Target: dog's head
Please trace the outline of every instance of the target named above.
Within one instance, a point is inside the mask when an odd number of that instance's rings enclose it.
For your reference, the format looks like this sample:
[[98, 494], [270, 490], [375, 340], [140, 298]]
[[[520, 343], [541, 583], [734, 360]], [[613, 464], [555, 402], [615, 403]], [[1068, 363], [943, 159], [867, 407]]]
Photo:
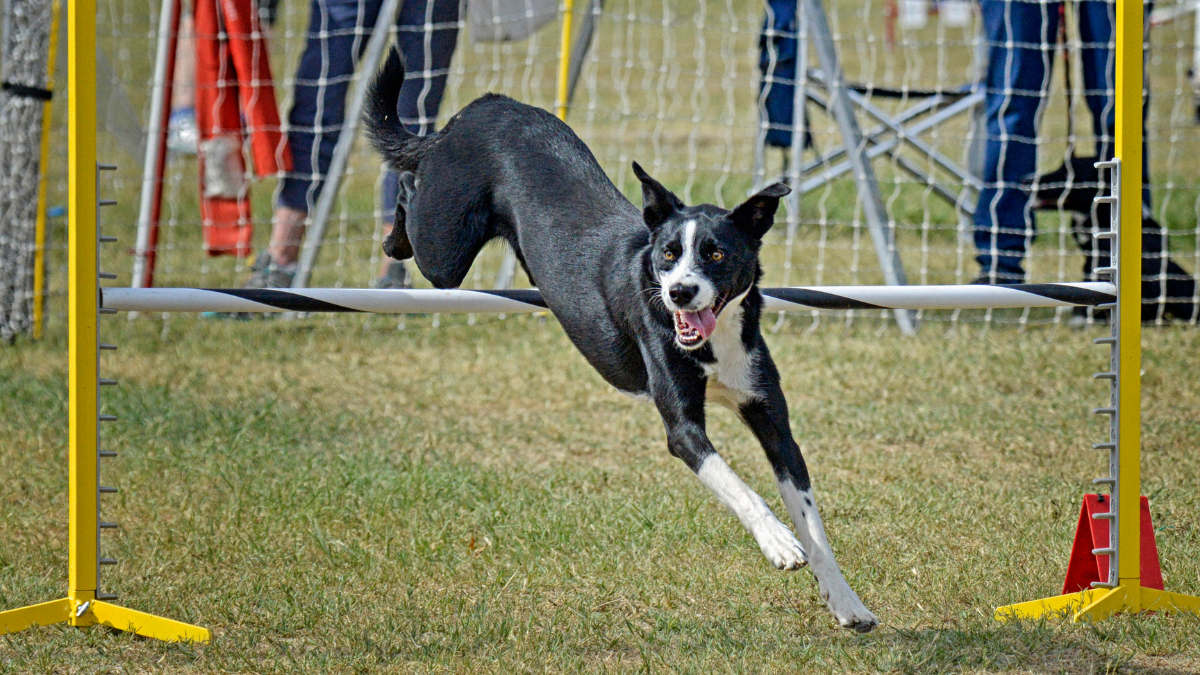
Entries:
[[721, 312], [730, 302], [744, 297], [759, 275], [758, 255], [762, 238], [772, 226], [780, 198], [791, 192], [788, 187], [778, 183], [767, 187], [732, 210], [706, 204], [689, 207], [635, 163], [632, 168], [642, 184], [644, 221], [651, 232], [651, 257], [652, 273], [664, 304], [673, 315], [676, 343], [685, 350], [697, 349], [707, 341], [715, 328]]

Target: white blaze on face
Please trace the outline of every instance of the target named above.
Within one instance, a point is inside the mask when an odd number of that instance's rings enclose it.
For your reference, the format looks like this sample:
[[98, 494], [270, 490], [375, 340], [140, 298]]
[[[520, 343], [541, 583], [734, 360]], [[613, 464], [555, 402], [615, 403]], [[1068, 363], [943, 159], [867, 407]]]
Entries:
[[665, 304], [673, 311], [682, 310], [669, 297], [669, 289], [676, 284], [694, 285], [698, 287], [698, 292], [690, 304], [690, 309], [701, 309], [711, 306], [715, 299], [715, 290], [712, 284], [698, 269], [697, 258], [699, 254], [696, 242], [697, 221], [689, 220], [684, 223], [684, 233], [682, 243], [682, 252], [674, 267], [660, 277], [661, 294]]
[[[677, 344], [685, 350], [696, 349], [703, 345], [714, 330], [717, 318], [713, 305], [716, 299], [716, 291], [711, 281], [703, 275], [699, 265], [699, 248], [697, 244], [697, 222], [693, 219], [685, 222], [680, 255], [673, 268], [660, 276], [660, 296], [664, 304], [673, 314]], [[670, 298], [670, 290], [678, 285], [691, 286], [696, 289], [695, 293], [685, 305], [681, 305]]]

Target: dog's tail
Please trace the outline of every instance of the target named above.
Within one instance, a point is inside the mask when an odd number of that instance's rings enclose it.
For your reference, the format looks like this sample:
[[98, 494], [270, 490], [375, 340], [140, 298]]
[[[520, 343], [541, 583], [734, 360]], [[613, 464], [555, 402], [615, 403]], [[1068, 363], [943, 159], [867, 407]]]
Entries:
[[405, 66], [398, 50], [391, 49], [383, 67], [376, 75], [370, 86], [362, 119], [366, 133], [372, 145], [390, 167], [397, 171], [414, 171], [417, 167], [421, 148], [428, 139], [416, 136], [405, 130], [398, 117], [397, 103], [405, 76]]

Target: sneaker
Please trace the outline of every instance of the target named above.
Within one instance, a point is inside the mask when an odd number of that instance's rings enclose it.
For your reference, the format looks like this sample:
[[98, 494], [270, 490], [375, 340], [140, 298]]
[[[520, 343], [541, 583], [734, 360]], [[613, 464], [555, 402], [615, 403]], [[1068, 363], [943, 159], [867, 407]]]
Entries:
[[[241, 288], [247, 289], [290, 288], [297, 268], [295, 263], [281, 267], [276, 265], [268, 252], [264, 251], [256, 259], [251, 268], [251, 275]], [[212, 319], [228, 319], [247, 320], [255, 318], [269, 318], [270, 314], [247, 312], [204, 312], [201, 317]]]
[[208, 198], [239, 199], [243, 194], [247, 183], [241, 154], [242, 150], [239, 139], [235, 136], [223, 135], [207, 139], [198, 145], [203, 161], [203, 197]]
[[384, 274], [373, 282], [372, 287], [376, 289], [410, 289], [412, 285], [411, 273], [403, 262], [393, 260], [388, 263]]
[[1012, 285], [1024, 283], [1023, 275], [1004, 273], [999, 273], [982, 273], [970, 284], [977, 285]]
[[196, 155], [198, 150], [199, 135], [194, 108], [188, 107], [172, 111], [169, 117], [167, 147], [169, 151], [179, 154]]
[[269, 252], [263, 251], [256, 259], [251, 268], [252, 274], [242, 288], [251, 289], [278, 288], [290, 288], [297, 269], [297, 263], [292, 263], [285, 266], [279, 266], [273, 260]]

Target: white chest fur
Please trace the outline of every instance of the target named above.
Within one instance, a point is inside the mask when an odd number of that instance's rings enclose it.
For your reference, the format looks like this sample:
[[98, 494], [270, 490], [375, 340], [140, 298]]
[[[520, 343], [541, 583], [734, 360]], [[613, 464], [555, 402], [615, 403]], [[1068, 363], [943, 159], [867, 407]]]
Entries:
[[741, 304], [745, 294], [732, 300], [721, 313], [714, 331], [709, 340], [715, 362], [703, 366], [708, 379], [706, 395], [709, 400], [727, 407], [735, 409], [746, 401], [756, 399], [758, 395], [754, 388], [754, 358], [745, 348], [742, 338], [743, 317], [744, 311]]

